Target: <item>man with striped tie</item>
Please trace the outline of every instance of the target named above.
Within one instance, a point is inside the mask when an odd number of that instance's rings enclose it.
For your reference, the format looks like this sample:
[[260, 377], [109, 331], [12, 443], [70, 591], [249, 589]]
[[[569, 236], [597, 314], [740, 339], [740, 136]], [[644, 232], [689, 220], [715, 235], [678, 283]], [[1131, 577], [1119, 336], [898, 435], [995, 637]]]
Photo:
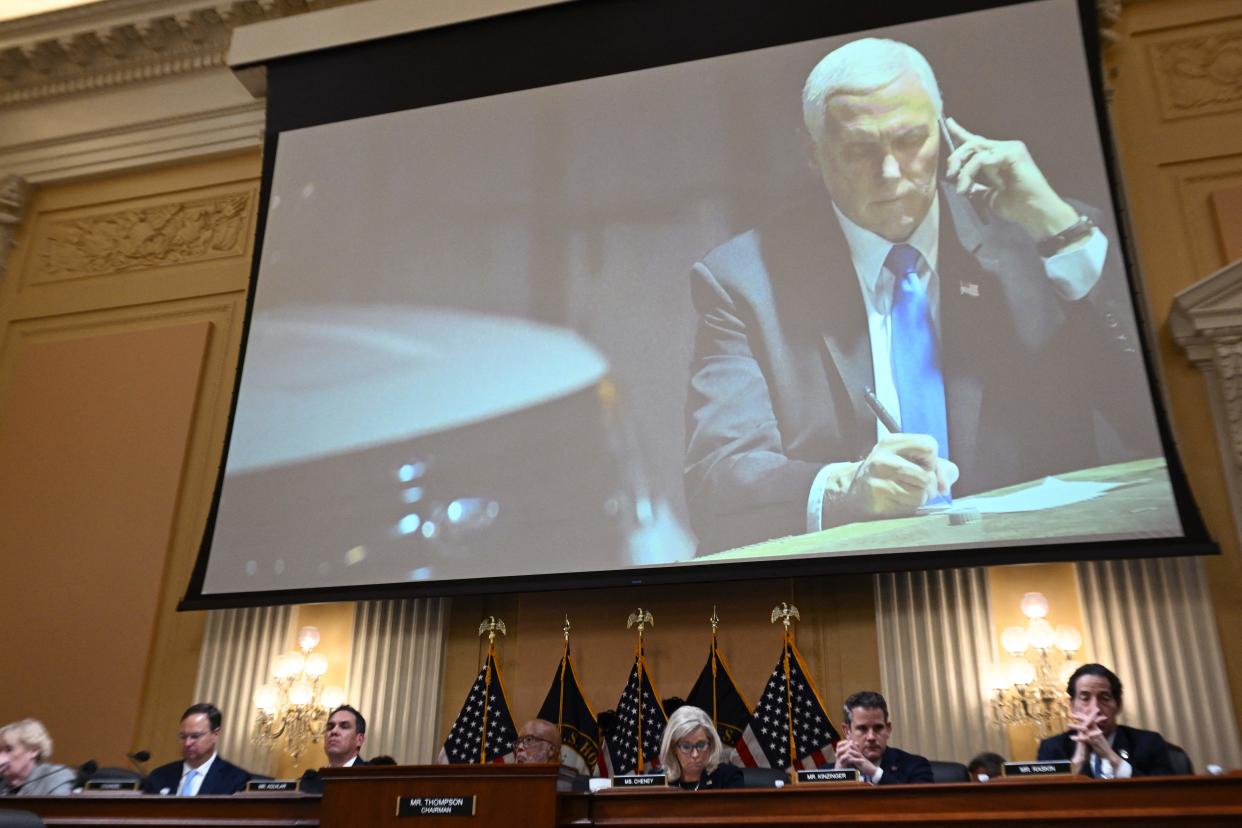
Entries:
[[[1137, 400], [1149, 406], [1120, 259], [1087, 210], [1064, 199], [1051, 186], [1022, 142], [981, 138], [944, 116], [938, 84], [927, 60], [908, 44], [870, 38], [846, 43], [812, 69], [803, 91], [803, 117], [825, 194], [715, 248], [692, 269], [692, 296], [699, 318], [687, 405], [686, 495], [701, 553], [868, 519], [908, 515], [927, 503], [1143, 454], [1125, 440], [1136, 435], [1142, 452], [1159, 453], [1154, 427], [1122, 434], [1115, 415]], [[1116, 377], [1113, 393], [1100, 391], [1099, 376]]]

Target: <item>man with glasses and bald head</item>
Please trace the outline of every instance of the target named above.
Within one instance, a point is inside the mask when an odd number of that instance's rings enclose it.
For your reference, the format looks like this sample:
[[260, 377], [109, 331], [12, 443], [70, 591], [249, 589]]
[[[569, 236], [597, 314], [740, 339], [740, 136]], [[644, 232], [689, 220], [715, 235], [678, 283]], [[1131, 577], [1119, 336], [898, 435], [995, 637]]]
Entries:
[[517, 764], [525, 764], [560, 763], [561, 739], [556, 725], [543, 719], [534, 719], [525, 723], [520, 730], [519, 737], [515, 744], [515, 759]]

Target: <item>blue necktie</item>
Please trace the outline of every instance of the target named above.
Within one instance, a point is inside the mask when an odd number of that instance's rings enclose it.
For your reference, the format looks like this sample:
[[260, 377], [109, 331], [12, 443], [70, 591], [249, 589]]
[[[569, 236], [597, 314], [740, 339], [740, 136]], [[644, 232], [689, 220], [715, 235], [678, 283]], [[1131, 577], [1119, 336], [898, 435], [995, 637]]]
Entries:
[[192, 795], [192, 783], [198, 772], [196, 769], [190, 769], [187, 773], [178, 792], [177, 796], [187, 796]]
[[[928, 434], [937, 440], [940, 458], [949, 459], [945, 390], [941, 365], [939, 344], [933, 324], [927, 294], [919, 274], [925, 263], [920, 253], [910, 245], [898, 244], [893, 246], [884, 264], [895, 276], [891, 315], [892, 331], [891, 355], [894, 381], [900, 405], [902, 431], [906, 433]], [[932, 502], [943, 502], [939, 497]]]

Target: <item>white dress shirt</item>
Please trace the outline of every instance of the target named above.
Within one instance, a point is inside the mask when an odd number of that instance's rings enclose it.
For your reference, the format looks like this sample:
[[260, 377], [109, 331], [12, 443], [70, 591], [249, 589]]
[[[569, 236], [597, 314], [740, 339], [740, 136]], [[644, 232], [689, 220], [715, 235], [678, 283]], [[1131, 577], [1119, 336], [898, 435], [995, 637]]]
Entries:
[[188, 764], [183, 762], [182, 773], [178, 783], [177, 789], [174, 793], [180, 795], [181, 788], [185, 781], [186, 776], [191, 770], [195, 770], [195, 776], [190, 782], [189, 790], [186, 795], [189, 796], [197, 796], [205, 777], [218, 754], [214, 752], [206, 761], [196, 768], [191, 768]]
[[[1123, 756], [1120, 764], [1114, 768], [1109, 760], [1093, 752], [1089, 761], [1093, 763], [1092, 771], [1095, 778], [1131, 778], [1134, 770], [1128, 761], [1128, 757]], [[1114, 747], [1116, 730], [1108, 736], [1109, 747]]]
[[[892, 340], [891, 311], [894, 276], [884, 265], [894, 243], [860, 226], [845, 216], [834, 203], [833, 208], [850, 249], [852, 261], [866, 308], [873, 367], [873, 388], [882, 405], [901, 423], [900, 404], [893, 376], [891, 358]], [[1062, 298], [1072, 302], [1085, 296], [1100, 278], [1108, 248], [1108, 239], [1097, 227], [1085, 243], [1043, 260], [1046, 274]], [[928, 299], [934, 327], [939, 337], [939, 303], [941, 286], [938, 273], [940, 204], [937, 192], [925, 217], [905, 241], [921, 254], [930, 270], [921, 276]], [[821, 470], [812, 484], [807, 506], [807, 532], [823, 529], [823, 498], [830, 475], [841, 463], [830, 463]], [[877, 419], [876, 428], [877, 441], [889, 432]]]

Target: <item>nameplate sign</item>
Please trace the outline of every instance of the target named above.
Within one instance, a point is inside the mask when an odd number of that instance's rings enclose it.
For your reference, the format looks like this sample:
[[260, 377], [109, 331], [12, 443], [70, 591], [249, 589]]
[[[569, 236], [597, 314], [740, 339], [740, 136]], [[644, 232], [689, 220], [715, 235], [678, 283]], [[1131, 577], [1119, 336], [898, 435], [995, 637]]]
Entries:
[[132, 792], [138, 790], [139, 784], [137, 780], [105, 780], [90, 780], [85, 783], [84, 790], [89, 791], [122, 792]]
[[856, 783], [862, 781], [858, 769], [850, 768], [848, 769], [828, 769], [798, 770], [796, 780], [800, 783], [832, 783], [851, 782]]
[[1054, 760], [1050, 761], [1022, 761], [1004, 762], [1003, 767], [1003, 777], [1028, 778], [1065, 774], [1069, 774], [1071, 770], [1071, 762], [1067, 760]]
[[300, 779], [281, 779], [279, 780], [252, 780], [247, 782], [245, 790], [248, 793], [292, 793], [300, 791]]
[[402, 797], [398, 798], [396, 815], [400, 817], [475, 816], [476, 796], [470, 796], [436, 796]]
[[665, 774], [651, 774], [647, 775], [621, 775], [613, 777], [613, 783], [614, 787], [637, 787], [666, 786], [667, 782], [667, 778]]

